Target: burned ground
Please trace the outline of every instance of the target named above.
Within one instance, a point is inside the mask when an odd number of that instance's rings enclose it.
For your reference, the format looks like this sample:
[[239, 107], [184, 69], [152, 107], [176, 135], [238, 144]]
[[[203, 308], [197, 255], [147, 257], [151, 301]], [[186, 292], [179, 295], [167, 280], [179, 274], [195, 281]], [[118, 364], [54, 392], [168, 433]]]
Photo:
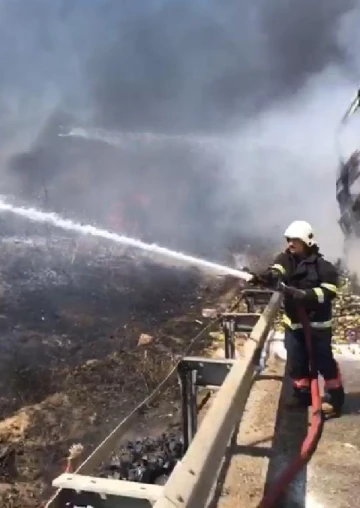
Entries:
[[[49, 484], [54, 476], [63, 470], [69, 445], [80, 441], [87, 451], [110, 431], [116, 423], [149, 393], [166, 374], [192, 338], [205, 325], [198, 321], [203, 305], [215, 302], [226, 286], [224, 280], [213, 278], [207, 279], [197, 271], [156, 264], [131, 252], [89, 239], [63, 238], [53, 234], [46, 237], [29, 237], [27, 241], [4, 237], [0, 251], [1, 290], [0, 313], [0, 390], [0, 497], [3, 506], [22, 507], [38, 507], [39, 500], [49, 495]], [[139, 433], [150, 426], [162, 430], [169, 424], [177, 410], [177, 385], [171, 385], [159, 404], [144, 409], [143, 421], [139, 422]], [[198, 352], [206, 347], [207, 341], [197, 343]], [[146, 334], [142, 345], [137, 344], [141, 334]]]

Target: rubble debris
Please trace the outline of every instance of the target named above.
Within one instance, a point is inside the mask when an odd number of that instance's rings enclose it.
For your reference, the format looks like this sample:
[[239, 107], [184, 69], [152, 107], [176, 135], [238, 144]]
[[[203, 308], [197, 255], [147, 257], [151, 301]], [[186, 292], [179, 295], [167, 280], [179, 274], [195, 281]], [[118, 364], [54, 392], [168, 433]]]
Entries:
[[209, 336], [213, 339], [217, 341], [224, 341], [224, 334], [222, 330], [216, 330], [218, 331], [213, 331], [209, 333]]
[[356, 343], [360, 344], [360, 295], [355, 294], [353, 285], [351, 279], [347, 276], [343, 275], [341, 280], [340, 290], [337, 298], [334, 303], [334, 329], [333, 342], [336, 344], [348, 344], [348, 345]]
[[139, 338], [138, 341], [138, 346], [145, 346], [151, 344], [152, 340], [153, 340], [153, 336], [152, 336], [148, 334], [142, 333]]
[[16, 451], [13, 446], [7, 445], [9, 446], [0, 446], [0, 480], [4, 481], [13, 479], [17, 476], [16, 463]]
[[214, 319], [216, 318], [218, 313], [217, 310], [218, 309], [214, 309], [204, 308], [202, 311], [202, 317], [207, 318]]
[[180, 459], [183, 457], [183, 442], [180, 436], [176, 434], [164, 434], [158, 437], [148, 437], [129, 442], [113, 455], [109, 462], [103, 466], [100, 476], [104, 477], [143, 483], [163, 485]]
[[20, 442], [24, 437], [26, 432], [30, 425], [31, 418], [30, 413], [23, 409], [16, 414], [10, 417], [4, 419], [0, 421], [0, 443], [12, 442], [13, 443]]
[[[333, 301], [333, 343], [335, 352], [339, 352], [336, 346], [345, 345], [349, 346], [356, 345], [360, 345], [360, 295], [356, 283], [349, 274], [343, 272], [340, 278], [339, 289], [337, 298]], [[278, 332], [284, 332], [284, 327], [282, 323], [282, 312], [280, 311], [277, 317], [275, 327]]]

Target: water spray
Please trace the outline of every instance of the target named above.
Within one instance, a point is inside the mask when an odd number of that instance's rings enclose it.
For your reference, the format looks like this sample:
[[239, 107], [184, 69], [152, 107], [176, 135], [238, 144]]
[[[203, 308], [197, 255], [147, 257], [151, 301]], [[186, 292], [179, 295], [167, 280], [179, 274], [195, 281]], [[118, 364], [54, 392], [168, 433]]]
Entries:
[[252, 279], [252, 275], [246, 272], [212, 262], [153, 244], [149, 244], [137, 239], [116, 233], [90, 225], [83, 225], [70, 219], [66, 219], [55, 213], [51, 212], [46, 212], [30, 207], [26, 207], [14, 206], [0, 199], [0, 212], [7, 213], [11, 213], [37, 223], [49, 224], [55, 227], [80, 234], [102, 238], [156, 255], [175, 260], [185, 265], [196, 266], [206, 271], [216, 273], [220, 275], [227, 275], [248, 281]]
[[148, 132], [116, 132], [98, 128], [92, 128], [74, 127], [58, 134], [59, 137], [71, 137], [82, 138], [91, 141], [98, 141], [103, 142], [112, 146], [119, 146], [117, 147], [127, 146], [131, 143], [152, 144], [165, 145], [172, 143], [198, 146], [205, 149], [207, 148], [214, 149], [229, 142], [227, 138], [215, 136], [209, 136], [193, 134], [189, 135], [182, 134], [176, 135]]

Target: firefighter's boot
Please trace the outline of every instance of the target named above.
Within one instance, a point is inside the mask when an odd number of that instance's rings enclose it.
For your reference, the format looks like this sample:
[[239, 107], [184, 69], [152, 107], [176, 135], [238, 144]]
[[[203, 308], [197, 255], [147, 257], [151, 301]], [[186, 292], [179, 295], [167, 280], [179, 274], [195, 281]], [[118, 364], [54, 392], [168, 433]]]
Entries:
[[311, 406], [311, 395], [310, 390], [306, 389], [297, 389], [295, 388], [291, 397], [286, 401], [285, 405], [286, 409], [291, 410], [303, 409], [308, 407]]
[[345, 395], [343, 387], [338, 388], [329, 390], [328, 389], [322, 403], [322, 409], [325, 419], [340, 417], [342, 413], [342, 409], [345, 401]]

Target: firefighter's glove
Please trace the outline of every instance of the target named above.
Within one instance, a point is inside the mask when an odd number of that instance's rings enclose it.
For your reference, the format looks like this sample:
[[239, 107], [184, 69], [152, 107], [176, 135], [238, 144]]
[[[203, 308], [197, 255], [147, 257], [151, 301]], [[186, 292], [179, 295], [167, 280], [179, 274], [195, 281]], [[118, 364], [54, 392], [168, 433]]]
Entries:
[[261, 284], [260, 279], [260, 278], [257, 274], [250, 272], [249, 272], [252, 277], [249, 281], [249, 284], [252, 285], [256, 286]]
[[278, 272], [271, 270], [269, 270], [263, 274], [259, 276], [260, 284], [261, 285], [269, 289], [276, 291], [278, 291], [279, 285], [281, 282], [281, 276]]
[[282, 283], [280, 286], [283, 293], [288, 296], [292, 296], [294, 299], [298, 300], [302, 300], [306, 298], [306, 291], [296, 288], [288, 286]]
[[252, 273], [253, 278], [249, 282], [251, 285], [264, 287], [269, 289], [276, 290], [277, 290], [279, 284], [279, 280], [278, 275], [272, 272], [267, 272], [263, 274], [256, 274]]
[[252, 279], [248, 283], [254, 286], [266, 286], [267, 284], [267, 280], [264, 276], [260, 274], [260, 275], [250, 272], [251, 276], [252, 274]]

